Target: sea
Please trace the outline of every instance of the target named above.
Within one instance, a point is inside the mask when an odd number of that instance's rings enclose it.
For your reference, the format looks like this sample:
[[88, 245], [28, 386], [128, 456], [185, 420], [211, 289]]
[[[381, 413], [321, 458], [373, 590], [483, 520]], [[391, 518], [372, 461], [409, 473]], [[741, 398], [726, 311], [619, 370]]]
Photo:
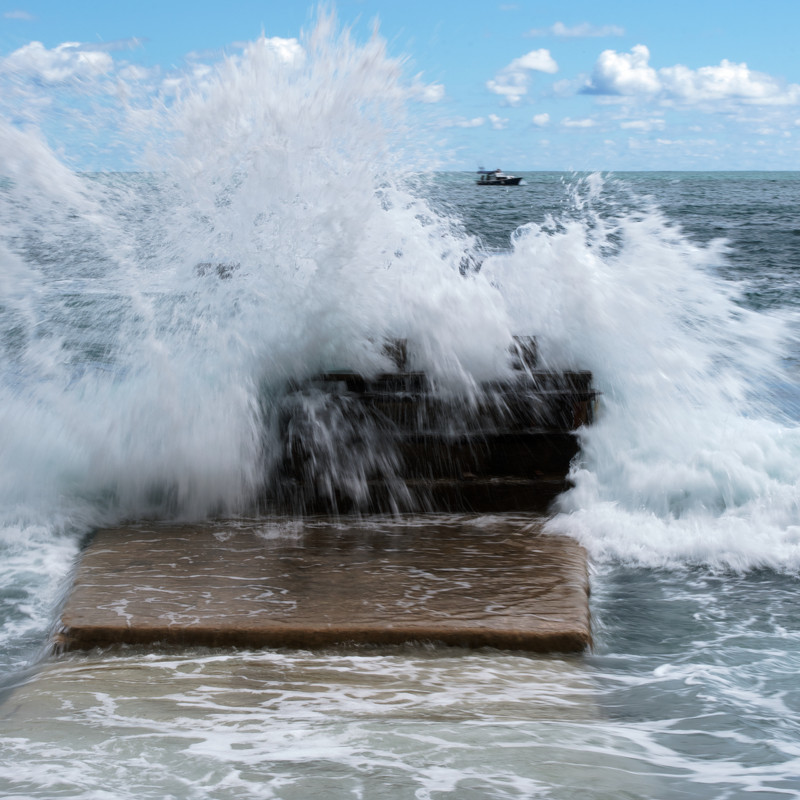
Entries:
[[[520, 187], [478, 188], [473, 173], [415, 169], [409, 154], [423, 137], [408, 119], [398, 67], [374, 41], [364, 45], [322, 36], [299, 62], [280, 58], [259, 39], [238, 59], [227, 59], [173, 105], [144, 109], [115, 144], [142, 155], [140, 169], [89, 172], [74, 167], [51, 133], [0, 120], [0, 796], [10, 798], [458, 798], [780, 800], [800, 797], [800, 172], [523, 172]], [[414, 643], [401, 647], [340, 647], [320, 651], [126, 648], [62, 654], [49, 644], [81, 549], [94, 529], [136, 519], [193, 521], [250, 518], [279, 462], [276, 416], [290, 386], [324, 369], [351, 368], [368, 374], [386, 370], [385, 339], [406, 338], [411, 362], [458, 406], [473, 402], [483, 382], [508, 375], [508, 345], [514, 335], [535, 335], [544, 367], [591, 370], [599, 393], [595, 422], [579, 431], [581, 449], [571, 468], [572, 487], [552, 507], [546, 531], [575, 537], [590, 554], [593, 648], [582, 655], [541, 655]], [[338, 460], [331, 481], [354, 481], [365, 472], [353, 459]], [[317, 422], [334, 447], [342, 430]]]

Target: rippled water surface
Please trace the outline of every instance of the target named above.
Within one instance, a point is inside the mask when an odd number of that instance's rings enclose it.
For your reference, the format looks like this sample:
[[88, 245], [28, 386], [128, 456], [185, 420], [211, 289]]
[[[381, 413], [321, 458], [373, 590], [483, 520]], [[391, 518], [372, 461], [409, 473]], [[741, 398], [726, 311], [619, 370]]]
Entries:
[[336, 649], [315, 653], [292, 651], [237, 652], [191, 651], [153, 653], [139, 650], [66, 656], [45, 666], [5, 700], [1, 728], [5, 756], [0, 777], [13, 796], [222, 797], [370, 797], [660, 797], [791, 797], [800, 792], [800, 692], [796, 678], [800, 653], [796, 603], [797, 580], [760, 572], [744, 576], [609, 567], [596, 574], [593, 607], [597, 640], [594, 653], [570, 659], [431, 647]]
[[[523, 186], [497, 189], [476, 187], [470, 173], [410, 175], [405, 168], [401, 75], [378, 39], [362, 46], [323, 28], [301, 59], [281, 60], [263, 39], [209, 73], [173, 107], [147, 110], [148, 130], [156, 144], [136, 174], [75, 174], [37, 133], [0, 120], [0, 795], [19, 798], [609, 798], [765, 800], [800, 796], [800, 427], [797, 308], [800, 300], [800, 173], [645, 173], [610, 175], [524, 174]], [[276, 432], [287, 387], [325, 369], [344, 367], [372, 374], [388, 368], [381, 342], [406, 337], [411, 369], [425, 371], [444, 394], [470, 404], [482, 382], [507, 377], [510, 337], [534, 334], [545, 367], [591, 370], [600, 396], [596, 422], [580, 431], [581, 453], [570, 469], [574, 488], [558, 501], [547, 530], [577, 538], [590, 554], [595, 648], [570, 659], [417, 644], [386, 649], [222, 651], [125, 649], [56, 656], [47, 647], [78, 553], [93, 529], [138, 519], [192, 521], [248, 515], [280, 461]], [[313, 432], [330, 457], [326, 479], [362, 492], [369, 470], [392, 468], [374, 447], [351, 451], [352, 421], [319, 414]], [[131, 162], [138, 160], [142, 128], [130, 133]]]

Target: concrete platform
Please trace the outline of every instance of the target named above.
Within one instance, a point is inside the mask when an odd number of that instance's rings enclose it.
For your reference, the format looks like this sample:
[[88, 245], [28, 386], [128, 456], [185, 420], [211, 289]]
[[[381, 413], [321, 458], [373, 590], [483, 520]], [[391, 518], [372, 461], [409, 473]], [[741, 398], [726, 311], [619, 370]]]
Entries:
[[381, 517], [344, 521], [322, 519], [227, 521], [197, 525], [143, 524], [99, 531], [84, 552], [62, 614], [58, 640], [63, 649], [81, 649], [125, 643], [211, 646], [311, 648], [343, 643], [394, 644], [410, 641], [432, 641], [467, 647], [491, 647], [539, 652], [580, 652], [591, 644], [586, 554], [574, 540], [541, 534], [541, 518], [528, 515], [480, 517], [433, 515], [398, 519]]

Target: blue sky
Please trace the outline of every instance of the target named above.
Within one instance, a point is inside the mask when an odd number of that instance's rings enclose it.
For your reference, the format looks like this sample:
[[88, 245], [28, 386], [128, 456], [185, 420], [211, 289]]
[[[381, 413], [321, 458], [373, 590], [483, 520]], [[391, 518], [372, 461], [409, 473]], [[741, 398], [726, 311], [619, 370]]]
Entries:
[[[406, 79], [417, 88], [410, 106], [443, 168], [474, 169], [480, 164], [514, 170], [800, 169], [800, 59], [797, 55], [797, 33], [800, 29], [800, 0], [672, 0], [668, 3], [611, 1], [513, 2], [339, 0], [334, 6], [340, 24], [352, 26], [356, 40], [365, 41], [376, 18], [391, 55], [405, 58]], [[72, 124], [69, 107], [88, 113], [79, 93], [93, 87], [96, 112], [98, 83], [132, 86], [140, 98], [150, 92], [154, 98], [168, 82], [240, 52], [263, 33], [271, 39], [293, 39], [312, 26], [315, 5], [298, 2], [216, 2], [172, 0], [128, 2], [0, 0], [0, 112], [16, 126], [37, 123], [56, 148]], [[86, 152], [81, 155], [83, 168], [114, 168], [118, 156]]]

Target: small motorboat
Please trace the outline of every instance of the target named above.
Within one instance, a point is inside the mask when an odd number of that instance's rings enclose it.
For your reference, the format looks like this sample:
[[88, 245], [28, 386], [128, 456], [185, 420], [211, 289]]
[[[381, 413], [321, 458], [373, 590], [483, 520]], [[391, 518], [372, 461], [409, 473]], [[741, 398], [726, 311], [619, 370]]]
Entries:
[[478, 175], [480, 176], [476, 183], [483, 186], [514, 186], [519, 184], [523, 178], [505, 174], [501, 169], [490, 170], [478, 169]]

